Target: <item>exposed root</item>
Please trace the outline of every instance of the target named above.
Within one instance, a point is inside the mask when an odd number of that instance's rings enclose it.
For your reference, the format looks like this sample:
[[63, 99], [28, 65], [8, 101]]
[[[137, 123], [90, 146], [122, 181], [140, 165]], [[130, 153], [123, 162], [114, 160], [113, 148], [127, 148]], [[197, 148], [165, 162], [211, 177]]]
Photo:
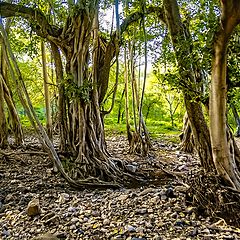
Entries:
[[147, 156], [148, 153], [151, 146], [151, 144], [145, 136], [141, 136], [138, 132], [134, 132], [132, 135], [131, 141], [130, 144], [130, 148], [129, 152], [132, 154], [139, 154], [143, 156]]
[[118, 159], [114, 159], [110, 157], [106, 156], [102, 159], [95, 157], [87, 158], [85, 155], [81, 160], [79, 159], [77, 160], [73, 159], [69, 161], [69, 157], [62, 160], [62, 162], [66, 172], [68, 173], [71, 178], [79, 183], [84, 183], [85, 186], [86, 182], [89, 185], [93, 184], [94, 186], [99, 185], [108, 186], [113, 184], [115, 186], [126, 186], [130, 187], [134, 185], [135, 186], [138, 182], [138, 185], [146, 183], [146, 178], [142, 175], [138, 173], [131, 172], [126, 166], [127, 162]]
[[205, 175], [202, 173], [190, 179], [188, 184], [191, 186], [187, 194], [187, 200], [193, 205], [197, 207], [197, 213], [202, 216], [206, 215], [215, 218], [223, 218], [229, 224], [238, 227], [240, 226], [240, 204], [239, 206], [240, 198], [240, 192], [234, 189], [227, 187], [221, 186], [221, 181], [218, 176], [214, 175]]

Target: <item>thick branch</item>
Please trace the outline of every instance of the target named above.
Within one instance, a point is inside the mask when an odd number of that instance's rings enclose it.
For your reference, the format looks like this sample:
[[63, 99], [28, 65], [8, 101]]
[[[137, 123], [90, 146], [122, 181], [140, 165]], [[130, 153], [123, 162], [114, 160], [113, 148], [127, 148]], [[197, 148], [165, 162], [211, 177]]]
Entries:
[[34, 24], [32, 26], [36, 33], [42, 37], [47, 38], [48, 36], [57, 37], [61, 34], [61, 29], [54, 26], [50, 25], [43, 13], [38, 9], [34, 9], [30, 7], [27, 7], [15, 4], [8, 3], [4, 2], [0, 2], [0, 13], [1, 17], [9, 17], [20, 16], [28, 20], [30, 24]]

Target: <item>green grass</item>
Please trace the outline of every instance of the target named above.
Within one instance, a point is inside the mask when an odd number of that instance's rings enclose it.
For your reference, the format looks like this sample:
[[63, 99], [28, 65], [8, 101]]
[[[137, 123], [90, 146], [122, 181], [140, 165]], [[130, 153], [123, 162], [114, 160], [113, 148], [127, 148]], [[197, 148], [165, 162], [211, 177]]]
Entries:
[[[175, 128], [172, 127], [170, 122], [168, 121], [147, 121], [146, 125], [152, 139], [162, 139], [169, 140], [171, 137], [171, 142], [179, 142], [179, 138], [178, 135], [180, 134], [181, 130], [180, 131], [181, 128], [176, 126]], [[106, 118], [105, 121], [105, 131], [107, 136], [120, 135], [126, 135], [126, 124], [124, 123], [117, 123], [117, 119], [111, 118]], [[131, 125], [133, 128], [133, 124], [131, 121]]]

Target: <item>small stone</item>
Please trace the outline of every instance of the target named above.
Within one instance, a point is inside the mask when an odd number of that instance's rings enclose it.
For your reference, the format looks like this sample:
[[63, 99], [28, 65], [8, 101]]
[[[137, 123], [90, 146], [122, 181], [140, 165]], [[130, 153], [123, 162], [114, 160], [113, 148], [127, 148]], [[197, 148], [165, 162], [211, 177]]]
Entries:
[[70, 226], [70, 230], [73, 230], [77, 229], [76, 225], [74, 224]]
[[176, 226], [178, 226], [182, 227], [184, 225], [184, 221], [183, 221], [179, 219], [177, 219], [175, 223]]
[[110, 224], [110, 220], [108, 219], [104, 219], [103, 221], [103, 225], [109, 225]]
[[179, 212], [183, 211], [181, 210], [183, 209], [179, 206], [175, 206], [177, 207], [174, 207], [174, 211]]
[[200, 232], [202, 232], [202, 233], [206, 234], [210, 234], [210, 230], [206, 228]]
[[41, 212], [40, 206], [39, 199], [33, 199], [28, 203], [27, 210], [27, 215], [30, 216], [35, 216], [40, 214]]
[[177, 218], [178, 216], [177, 212], [175, 212], [171, 214], [170, 217], [173, 218]]
[[167, 200], [167, 196], [164, 194], [161, 195], [161, 200]]
[[180, 192], [184, 193], [188, 191], [189, 187], [183, 186], [176, 186], [175, 189], [176, 192]]
[[93, 217], [97, 217], [101, 215], [100, 214], [98, 211], [92, 211], [91, 214]]
[[149, 213], [153, 213], [155, 211], [151, 208], [146, 211]]
[[2, 232], [2, 236], [7, 237], [11, 236], [10, 235], [10, 232], [6, 229], [5, 228]]
[[188, 214], [192, 214], [194, 212], [195, 208], [193, 207], [188, 207], [186, 210], [187, 215]]
[[71, 220], [72, 223], [75, 223], [79, 221], [79, 219], [75, 217], [74, 216]]
[[121, 195], [116, 199], [120, 201], [125, 201], [128, 197], [127, 193], [126, 195], [124, 194], [122, 195]]
[[69, 207], [68, 210], [68, 212], [76, 212], [76, 208], [74, 207]]
[[146, 195], [153, 192], [155, 190], [152, 188], [148, 188], [139, 193], [139, 197], [140, 196]]
[[140, 209], [136, 211], [136, 213], [141, 214], [146, 214], [147, 213], [147, 209]]
[[127, 170], [131, 172], [134, 172], [135, 173], [137, 169], [137, 166], [129, 164], [127, 165], [126, 166]]
[[56, 235], [54, 235], [50, 233], [45, 233], [47, 234], [44, 234], [40, 236], [33, 239], [34, 240], [59, 240], [58, 236], [57, 238]]
[[136, 232], [136, 228], [130, 225], [128, 226], [127, 227], [127, 231], [132, 232]]

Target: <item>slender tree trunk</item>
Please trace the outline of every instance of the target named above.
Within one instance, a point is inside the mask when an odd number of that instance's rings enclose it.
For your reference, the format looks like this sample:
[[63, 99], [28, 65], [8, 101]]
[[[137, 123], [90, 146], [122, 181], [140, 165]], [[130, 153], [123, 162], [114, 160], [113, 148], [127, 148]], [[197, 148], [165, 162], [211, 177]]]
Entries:
[[50, 97], [48, 81], [47, 65], [46, 54], [46, 49], [44, 41], [41, 41], [42, 59], [42, 64], [43, 74], [44, 84], [43, 82], [44, 88], [45, 105], [46, 113], [46, 127], [49, 138], [52, 139], [52, 126], [51, 109]]
[[227, 61], [227, 47], [229, 39], [234, 29], [240, 23], [240, 2], [236, 0], [230, 0], [226, 1], [222, 1], [222, 6], [221, 25], [218, 32], [216, 34], [214, 45], [214, 55], [212, 69], [212, 79], [210, 101], [210, 127], [212, 147], [213, 158], [216, 169], [221, 178], [228, 184], [237, 189], [240, 189], [240, 176], [237, 168], [234, 147], [234, 140], [227, 126], [226, 113], [227, 91], [226, 77]]
[[23, 142], [23, 132], [22, 127], [19, 116], [16, 109], [15, 104], [12, 98], [11, 94], [7, 85], [5, 82], [5, 79], [4, 79], [1, 74], [0, 77], [2, 79], [4, 95], [5, 102], [6, 102], [9, 113], [9, 119], [10, 123], [9, 124], [11, 128], [11, 130], [14, 136], [15, 142], [16, 145], [18, 146], [22, 144]]
[[131, 129], [129, 121], [129, 62], [127, 58], [127, 50], [125, 45], [124, 50], [124, 69], [125, 87], [125, 102], [126, 122], [127, 136], [129, 144], [130, 144], [132, 140], [132, 136]]
[[4, 99], [6, 103], [7, 108], [9, 117], [8, 127], [12, 132], [14, 136], [16, 146], [17, 145], [19, 145], [23, 143], [23, 132], [21, 123], [13, 99], [10, 87], [8, 81], [7, 65], [6, 60], [7, 55], [5, 45], [2, 41], [1, 63], [1, 68], [0, 81], [2, 82], [2, 86], [4, 94]]
[[6, 148], [8, 144], [8, 131], [7, 126], [6, 117], [4, 109], [5, 108], [4, 104], [4, 100], [3, 83], [3, 78], [0, 78], [0, 148]]
[[51, 43], [51, 48], [54, 61], [55, 64], [56, 80], [58, 88], [58, 104], [57, 111], [59, 128], [60, 136], [60, 150], [64, 152], [72, 151], [72, 150], [69, 143], [70, 141], [69, 136], [67, 119], [66, 102], [66, 96], [64, 83], [64, 79], [63, 74], [64, 76], [63, 70], [63, 66], [59, 49], [58, 48], [54, 43]]

